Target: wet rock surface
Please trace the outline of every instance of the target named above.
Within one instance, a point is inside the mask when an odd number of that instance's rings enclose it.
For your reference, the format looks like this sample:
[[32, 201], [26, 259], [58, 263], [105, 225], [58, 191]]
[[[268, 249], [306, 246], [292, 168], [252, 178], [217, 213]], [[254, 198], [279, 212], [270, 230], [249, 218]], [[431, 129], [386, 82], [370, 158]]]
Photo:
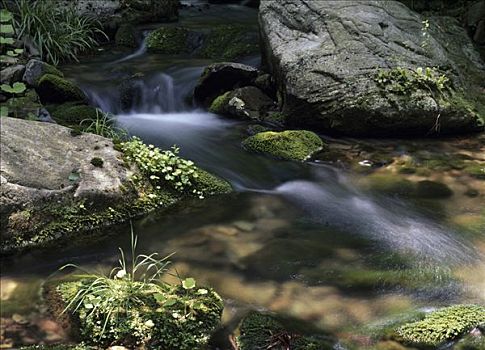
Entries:
[[[357, 135], [429, 135], [435, 133], [463, 133], [483, 129], [483, 109], [478, 86], [485, 76], [484, 66], [465, 31], [449, 18], [430, 18], [430, 27], [426, 30], [428, 43], [422, 43], [422, 18], [404, 5], [395, 1], [378, 2], [372, 1], [261, 1], [260, 22], [266, 63], [276, 79], [283, 109], [288, 116], [288, 123], [338, 133]], [[375, 78], [378, 71], [391, 72], [401, 67], [412, 72], [421, 67], [440, 67], [442, 73], [450, 79], [451, 90], [444, 92], [434, 92], [414, 86], [405, 93], [389, 91], [390, 87], [379, 85]], [[396, 82], [390, 81], [390, 85], [395, 87]]]

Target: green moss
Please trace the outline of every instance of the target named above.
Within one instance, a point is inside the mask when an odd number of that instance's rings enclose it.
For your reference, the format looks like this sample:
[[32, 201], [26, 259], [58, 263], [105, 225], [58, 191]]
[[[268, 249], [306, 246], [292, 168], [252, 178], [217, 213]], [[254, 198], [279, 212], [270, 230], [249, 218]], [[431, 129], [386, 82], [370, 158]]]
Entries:
[[50, 105], [46, 107], [49, 112], [54, 120], [58, 123], [62, 125], [75, 128], [79, 127], [80, 123], [84, 120], [96, 120], [98, 113], [96, 108], [91, 106], [85, 105], [80, 105], [75, 102], [70, 102], [59, 105]]
[[436, 346], [447, 341], [455, 339], [464, 334], [473, 328], [479, 326], [485, 326], [485, 308], [477, 305], [457, 305], [444, 308], [428, 314], [423, 320], [406, 324], [397, 329], [397, 333], [407, 342], [432, 346]]
[[244, 319], [240, 327], [240, 335], [237, 340], [240, 350], [246, 350], [267, 349], [271, 348], [277, 349], [310, 350], [329, 350], [333, 348], [333, 344], [327, 337], [319, 336], [307, 336], [293, 330], [287, 330], [282, 321], [271, 315], [258, 312], [250, 312]]
[[[77, 310], [71, 309], [71, 315], [75, 324], [79, 321], [80, 329], [80, 337], [88, 344], [109, 346], [120, 345], [131, 347], [135, 345], [143, 345], [149, 348], [156, 348], [185, 350], [202, 349], [207, 345], [209, 337], [219, 324], [223, 308], [223, 302], [216, 292], [208, 288], [199, 288], [185, 289], [180, 285], [174, 286], [166, 284], [158, 284], [132, 281], [123, 279], [110, 279], [106, 278], [97, 284], [107, 287], [89, 291], [83, 300], [91, 300], [91, 304], [83, 303]], [[81, 281], [61, 283], [56, 290], [60, 295], [66, 306], [81, 289], [86, 290], [93, 280], [81, 280]], [[113, 310], [117, 314], [112, 313], [110, 298], [116, 293], [117, 298], [125, 299], [129, 308]], [[108, 323], [103, 332], [103, 325], [106, 319]], [[93, 311], [92, 304], [97, 306]], [[121, 304], [121, 300], [117, 300], [117, 304]]]
[[210, 113], [220, 114], [224, 114], [225, 108], [229, 101], [231, 92], [230, 90], [222, 95], [218, 96], [211, 104], [209, 108]]
[[135, 34], [136, 30], [133, 25], [129, 24], [124, 24], [120, 26], [115, 35], [115, 41], [117, 45], [129, 47], [136, 47], [137, 43]]
[[66, 344], [57, 344], [55, 345], [37, 345], [22, 347], [19, 349], [24, 350], [95, 350], [99, 348], [78, 344], [80, 345]]
[[200, 53], [202, 57], [215, 59], [232, 60], [255, 53], [259, 51], [258, 37], [248, 32], [248, 27], [241, 25], [221, 25], [212, 29], [205, 40], [203, 47]]
[[91, 164], [96, 167], [101, 167], [99, 168], [103, 167], [104, 162], [102, 158], [96, 157], [95, 157], [91, 159]]
[[71, 101], [85, 101], [85, 95], [79, 87], [73, 83], [59, 76], [52, 74], [44, 74], [39, 80], [36, 90], [39, 95], [41, 102], [45, 104], [52, 103], [61, 103]]
[[267, 154], [280, 159], [303, 161], [310, 157], [314, 153], [320, 150], [324, 145], [319, 136], [312, 132], [303, 130], [287, 130], [289, 131], [277, 132], [270, 131], [259, 133], [249, 137], [242, 143], [243, 147], [249, 151], [260, 153]]
[[164, 54], [179, 54], [188, 52], [188, 46], [187, 42], [189, 31], [187, 28], [181, 27], [162, 27], [158, 29], [151, 32], [148, 36], [146, 40], [147, 47], [148, 51], [153, 52]]
[[474, 163], [468, 165], [463, 169], [465, 173], [466, 173], [471, 176], [481, 180], [485, 180], [485, 164]]
[[270, 112], [264, 117], [264, 121], [268, 123], [279, 125], [284, 125], [286, 122], [286, 117], [283, 113], [279, 112]]
[[222, 194], [231, 192], [232, 188], [230, 184], [226, 181], [206, 171], [199, 168], [197, 171], [198, 175], [197, 179], [195, 181], [195, 187], [200, 191], [205, 194], [210, 195]]

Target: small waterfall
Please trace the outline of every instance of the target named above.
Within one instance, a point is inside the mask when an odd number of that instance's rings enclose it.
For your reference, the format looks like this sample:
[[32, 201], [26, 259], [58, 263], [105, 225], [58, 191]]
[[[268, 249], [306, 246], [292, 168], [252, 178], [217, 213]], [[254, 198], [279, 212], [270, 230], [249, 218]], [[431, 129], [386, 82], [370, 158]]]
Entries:
[[131, 54], [127, 56], [112, 62], [112, 64], [124, 62], [141, 56], [146, 53], [147, 49], [147, 46], [146, 39], [148, 35], [148, 31], [144, 31], [143, 34], [143, 39], [140, 44], [140, 45], [136, 51]]

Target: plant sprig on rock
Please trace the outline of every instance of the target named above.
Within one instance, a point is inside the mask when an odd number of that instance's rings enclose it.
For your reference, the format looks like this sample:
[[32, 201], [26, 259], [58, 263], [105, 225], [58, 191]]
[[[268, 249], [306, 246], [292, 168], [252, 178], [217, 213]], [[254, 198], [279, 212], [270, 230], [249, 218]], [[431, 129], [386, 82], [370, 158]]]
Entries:
[[425, 68], [419, 67], [415, 70], [399, 67], [388, 70], [379, 70], [376, 75], [375, 78], [376, 83], [382, 88], [388, 91], [398, 94], [408, 94], [419, 89], [424, 89], [433, 92], [438, 92], [440, 93], [447, 89], [451, 88], [450, 80], [445, 74], [441, 74], [436, 68], [426, 67]]
[[128, 160], [133, 161], [146, 176], [148, 176], [152, 184], [159, 190], [161, 183], [167, 183], [174, 189], [180, 192], [190, 192], [203, 199], [205, 194], [195, 186], [198, 176], [197, 168], [193, 162], [182, 158], [178, 156], [179, 148], [174, 146], [171, 150], [162, 151], [153, 145], [146, 145], [138, 137], [134, 137], [129, 141], [121, 144], [121, 148]]

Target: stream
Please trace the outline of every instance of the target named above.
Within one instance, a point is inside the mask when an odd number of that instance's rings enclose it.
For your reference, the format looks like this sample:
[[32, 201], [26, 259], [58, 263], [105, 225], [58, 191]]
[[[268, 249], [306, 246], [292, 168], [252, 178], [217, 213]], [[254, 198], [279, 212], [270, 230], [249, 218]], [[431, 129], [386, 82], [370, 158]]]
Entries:
[[[367, 174], [342, 168], [331, 162], [315, 161], [307, 163], [285, 162], [245, 152], [240, 145], [251, 122], [230, 120], [192, 107], [189, 96], [205, 66], [211, 62], [190, 57], [168, 56], [147, 53], [143, 42], [133, 52], [106, 50], [77, 64], [61, 67], [67, 78], [77, 81], [89, 97], [91, 104], [113, 114], [118, 125], [147, 143], [166, 149], [174, 145], [180, 147], [181, 156], [195, 161], [197, 165], [228, 180], [235, 189], [235, 193], [200, 200], [193, 199], [134, 222], [134, 229], [139, 238], [139, 252], [167, 255], [174, 252], [172, 269], [182, 276], [194, 276], [201, 285], [207, 284], [215, 288], [226, 301], [224, 321], [228, 323], [242, 310], [253, 308], [277, 311], [311, 323], [320, 328], [343, 333], [418, 308], [428, 308], [453, 303], [485, 301], [485, 234], [478, 229], [471, 233], [459, 225], [452, 224], [452, 216], [468, 211], [480, 214], [484, 196], [471, 200], [457, 194], [449, 199], [414, 200], [403, 196], [387, 194], [363, 185]], [[36, 308], [40, 283], [62, 265], [69, 262], [93, 269], [107, 269], [117, 262], [117, 246], [129, 250], [131, 227], [127, 224], [109, 230], [101, 237], [59, 250], [31, 252], [5, 261], [1, 279], [23, 285], [31, 291], [19, 296], [18, 304], [2, 313], [25, 313]], [[227, 13], [236, 14], [230, 19], [256, 27], [257, 10], [235, 5], [212, 6], [213, 12], [203, 16], [193, 9], [182, 10], [181, 24], [202, 25], [208, 21], [224, 21]], [[120, 106], [120, 81], [128, 75], [140, 72], [142, 77], [136, 88], [140, 97], [128, 112]], [[376, 147], [396, 146], [397, 141], [365, 140]], [[247, 57], [242, 63], [260, 65], [260, 57]]]

